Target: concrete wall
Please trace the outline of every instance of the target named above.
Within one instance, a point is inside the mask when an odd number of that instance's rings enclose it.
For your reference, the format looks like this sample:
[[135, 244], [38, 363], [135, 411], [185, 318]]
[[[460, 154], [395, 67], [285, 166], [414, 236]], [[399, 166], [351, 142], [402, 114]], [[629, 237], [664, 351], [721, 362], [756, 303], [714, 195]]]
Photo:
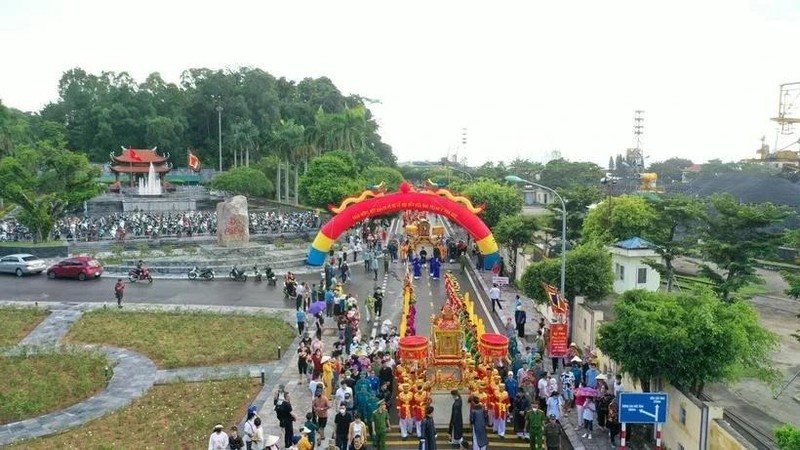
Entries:
[[[666, 447], [677, 450], [682, 447], [687, 450], [692, 449], [703, 449], [701, 439], [703, 426], [708, 427], [712, 421], [717, 419], [722, 420], [723, 408], [715, 405], [711, 402], [702, 402], [691, 394], [685, 393], [671, 385], [665, 384], [663, 391], [669, 395], [669, 405], [668, 420], [663, 427], [663, 442]], [[715, 449], [719, 448], [710, 445], [706, 448]]]
[[720, 450], [756, 450], [757, 447], [745, 441], [743, 437], [731, 427], [728, 423], [721, 419], [714, 419], [710, 425], [709, 442], [709, 449]]

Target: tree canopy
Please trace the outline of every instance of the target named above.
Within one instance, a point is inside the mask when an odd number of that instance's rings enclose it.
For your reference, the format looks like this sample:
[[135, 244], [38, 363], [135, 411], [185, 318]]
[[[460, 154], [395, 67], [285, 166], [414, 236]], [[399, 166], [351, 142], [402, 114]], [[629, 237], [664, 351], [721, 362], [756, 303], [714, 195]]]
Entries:
[[589, 212], [583, 223], [583, 239], [587, 242], [606, 245], [633, 237], [638, 237], [650, 239], [656, 231], [658, 215], [653, 206], [642, 197], [633, 195], [624, 195], [617, 197], [609, 197]]
[[554, 189], [561, 188], [569, 188], [575, 186], [597, 186], [605, 175], [605, 171], [596, 164], [589, 162], [574, 162], [563, 159], [555, 159], [548, 162], [544, 167], [542, 171], [538, 183]]
[[[67, 133], [67, 149], [85, 152], [92, 162], [102, 163], [108, 161], [108, 154], [121, 146], [156, 147], [173, 154], [182, 154], [190, 147], [201, 160], [217, 161], [219, 132], [223, 137], [223, 165], [231, 168], [235, 155], [247, 155], [253, 162], [268, 154], [275, 154], [298, 161], [325, 151], [343, 149], [352, 152], [363, 148], [371, 150], [384, 165], [395, 166], [396, 160], [390, 147], [381, 141], [377, 125], [363, 98], [357, 95], [344, 96], [329, 78], [306, 78], [298, 82], [276, 77], [260, 69], [244, 67], [234, 70], [188, 69], [183, 72], [179, 83], [168, 83], [157, 73], [150, 74], [143, 82], [138, 82], [127, 73], [104, 72], [93, 74], [77, 68], [65, 72], [58, 83], [59, 100], [45, 106], [41, 112], [42, 119], [63, 124]], [[300, 131], [301, 141], [292, 143], [288, 149], [283, 136], [272, 133], [281, 126], [281, 121], [289, 122]], [[221, 106], [222, 130], [218, 127], [219, 113], [216, 108]]]
[[[600, 301], [611, 292], [614, 278], [611, 266], [611, 257], [608, 251], [602, 247], [589, 245], [582, 245], [566, 253], [565, 297], [572, 301], [577, 296], [583, 296], [592, 301]], [[547, 302], [547, 298], [541, 285], [542, 281], [558, 287], [560, 283], [560, 258], [551, 258], [528, 266], [522, 278], [523, 291], [525, 295], [541, 303]]]
[[248, 167], [237, 167], [216, 175], [211, 181], [210, 186], [215, 189], [226, 191], [235, 194], [243, 195], [251, 197], [268, 197], [273, 193], [274, 187], [263, 171], [256, 168]]
[[67, 210], [82, 206], [83, 202], [90, 199], [102, 191], [96, 180], [99, 175], [99, 169], [90, 165], [85, 155], [71, 152], [63, 148], [63, 139], [39, 139], [33, 147], [25, 145], [14, 148], [12, 155], [0, 158], [0, 196], [15, 203], [23, 209], [17, 217], [20, 222], [31, 230], [36, 242], [49, 240], [56, 220]]
[[486, 207], [480, 217], [490, 229], [495, 227], [503, 216], [517, 214], [521, 212], [523, 203], [521, 196], [516, 188], [492, 180], [482, 179], [466, 186], [462, 193], [470, 199], [474, 205], [484, 204]]
[[670, 293], [636, 290], [626, 292], [614, 304], [614, 320], [601, 325], [598, 332], [598, 347], [607, 355], [622, 366], [622, 370], [640, 381], [645, 391], [649, 389], [650, 379], [664, 377], [672, 384], [690, 389], [694, 394], [700, 394], [706, 383], [722, 381], [736, 381], [745, 373], [757, 376], [766, 381], [774, 381], [777, 372], [770, 365], [770, 354], [778, 348], [778, 340], [775, 334], [763, 328], [759, 323], [758, 314], [752, 306], [744, 301], [726, 305], [707, 290], [679, 295]]
[[518, 249], [534, 241], [534, 234], [539, 227], [536, 219], [534, 216], [519, 214], [503, 216], [498, 223], [492, 230], [496, 240], [499, 244], [506, 246], [511, 256], [510, 266], [512, 274], [516, 274], [516, 257]]
[[761, 281], [755, 271], [755, 259], [770, 254], [783, 236], [782, 232], [775, 226], [793, 214], [788, 208], [768, 203], [750, 205], [742, 204], [729, 195], [714, 195], [709, 201], [710, 208], [700, 235], [702, 239], [700, 249], [705, 260], [711, 263], [702, 265], [702, 273], [715, 283], [715, 291], [724, 300], [730, 300], [732, 294], [748, 284]]
[[331, 152], [311, 161], [308, 171], [300, 178], [300, 196], [303, 203], [310, 206], [326, 209], [329, 204], [337, 205], [346, 197], [357, 194], [365, 188], [363, 181], [355, 171], [353, 158], [343, 152]]

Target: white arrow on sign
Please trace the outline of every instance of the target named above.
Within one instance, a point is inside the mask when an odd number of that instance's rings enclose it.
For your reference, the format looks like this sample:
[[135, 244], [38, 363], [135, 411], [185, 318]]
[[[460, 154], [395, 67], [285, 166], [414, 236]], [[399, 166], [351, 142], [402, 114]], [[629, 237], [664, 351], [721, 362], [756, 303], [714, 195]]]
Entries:
[[655, 421], [659, 420], [658, 419], [659, 404], [655, 404], [655, 412], [656, 413], [652, 414], [644, 410], [640, 409], [637, 411], [640, 413], [650, 417]]

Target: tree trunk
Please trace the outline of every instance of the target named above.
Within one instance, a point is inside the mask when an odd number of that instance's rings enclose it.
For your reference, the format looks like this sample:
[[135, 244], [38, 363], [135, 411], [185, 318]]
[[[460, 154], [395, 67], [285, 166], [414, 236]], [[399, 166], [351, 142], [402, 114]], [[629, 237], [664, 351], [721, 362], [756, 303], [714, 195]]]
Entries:
[[249, 167], [250, 156], [249, 147], [244, 151], [246, 151], [246, 155], [245, 164], [246, 167]]
[[304, 161], [304, 167], [303, 174], [306, 174], [308, 170], [308, 159], [307, 157]]
[[237, 165], [237, 153], [238, 153], [236, 149], [234, 147], [233, 154], [234, 157], [233, 164], [234, 169]]
[[283, 201], [286, 203], [289, 203], [289, 176], [291, 172], [290, 165], [289, 161], [287, 159], [286, 163], [286, 167], [284, 179], [284, 188], [285, 194], [284, 192], [285, 197]]
[[294, 204], [299, 206], [299, 166], [295, 164], [294, 185]]
[[280, 202], [281, 200], [281, 161], [279, 160], [277, 167], [276, 182], [275, 184], [276, 188], [276, 200]]

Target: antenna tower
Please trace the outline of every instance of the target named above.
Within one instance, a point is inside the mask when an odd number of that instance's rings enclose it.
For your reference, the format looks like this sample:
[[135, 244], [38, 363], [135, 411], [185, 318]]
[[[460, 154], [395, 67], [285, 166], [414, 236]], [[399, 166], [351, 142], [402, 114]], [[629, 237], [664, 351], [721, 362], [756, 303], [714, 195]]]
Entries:
[[793, 82], [780, 85], [779, 106], [778, 116], [771, 119], [780, 125], [780, 134], [787, 135], [793, 134], [794, 124], [800, 123], [800, 110], [800, 101], [797, 100], [800, 96], [800, 82]]

